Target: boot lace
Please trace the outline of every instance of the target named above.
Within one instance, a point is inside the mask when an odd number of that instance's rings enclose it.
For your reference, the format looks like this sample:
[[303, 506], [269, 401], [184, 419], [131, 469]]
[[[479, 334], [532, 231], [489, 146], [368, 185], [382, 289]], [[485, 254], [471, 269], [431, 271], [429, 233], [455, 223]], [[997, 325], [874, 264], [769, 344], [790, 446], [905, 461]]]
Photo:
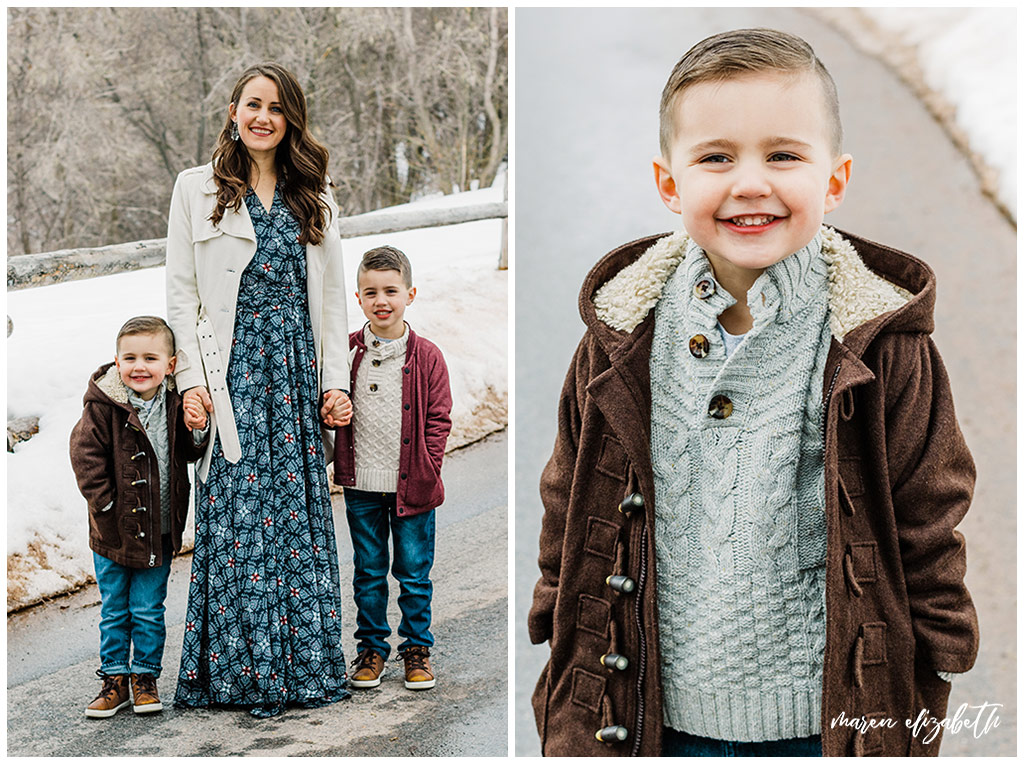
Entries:
[[429, 649], [425, 647], [410, 647], [397, 658], [403, 660], [407, 671], [418, 670], [428, 671], [427, 662], [429, 655]]
[[98, 698], [108, 699], [114, 696], [118, 693], [118, 675], [110, 675], [105, 673], [101, 670], [97, 670], [96, 674], [103, 679], [103, 685], [101, 690], [97, 697]]
[[140, 674], [136, 676], [136, 687], [138, 693], [151, 694], [155, 694], [156, 690], [156, 679], [155, 675], [146, 673], [148, 674]]
[[349, 665], [357, 670], [356, 671], [366, 668], [374, 669], [374, 659], [376, 654], [374, 650], [367, 649], [359, 653], [355, 659]]

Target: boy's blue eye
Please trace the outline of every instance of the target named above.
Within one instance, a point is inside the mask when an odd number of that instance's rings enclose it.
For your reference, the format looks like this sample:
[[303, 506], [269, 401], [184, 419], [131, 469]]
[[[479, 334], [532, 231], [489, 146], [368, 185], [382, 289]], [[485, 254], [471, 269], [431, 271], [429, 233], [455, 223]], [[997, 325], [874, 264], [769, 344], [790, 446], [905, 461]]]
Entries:
[[719, 154], [710, 155], [701, 159], [700, 162], [703, 163], [721, 163], [729, 161], [726, 156]]
[[799, 161], [799, 157], [789, 153], [785, 152], [776, 152], [770, 156], [769, 161]]

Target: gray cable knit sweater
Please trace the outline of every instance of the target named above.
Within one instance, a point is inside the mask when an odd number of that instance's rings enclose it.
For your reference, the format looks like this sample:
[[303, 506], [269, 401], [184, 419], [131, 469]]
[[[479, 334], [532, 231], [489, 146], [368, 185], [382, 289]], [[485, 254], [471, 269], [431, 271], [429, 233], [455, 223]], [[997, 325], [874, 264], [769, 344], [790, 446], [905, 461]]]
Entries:
[[652, 418], [651, 445], [656, 497], [655, 544], [659, 577], [658, 593], [666, 725], [693, 734], [732, 741], [758, 741], [807, 736], [820, 732], [820, 702], [825, 631], [824, 609], [825, 537], [823, 447], [821, 426], [823, 369], [829, 346], [828, 271], [818, 236], [809, 245], [766, 270], [746, 296], [755, 325], [727, 358], [717, 326], [718, 316], [736, 301], [716, 282], [704, 252], [691, 241], [684, 259], [666, 283], [656, 310], [651, 360]]

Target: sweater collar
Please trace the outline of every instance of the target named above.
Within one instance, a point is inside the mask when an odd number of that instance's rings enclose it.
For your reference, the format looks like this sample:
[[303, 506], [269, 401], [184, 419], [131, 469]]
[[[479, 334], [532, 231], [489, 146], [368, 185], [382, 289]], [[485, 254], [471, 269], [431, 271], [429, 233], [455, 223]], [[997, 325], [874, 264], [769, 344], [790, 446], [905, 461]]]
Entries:
[[[831, 333], [840, 341], [856, 327], [883, 313], [901, 308], [913, 297], [911, 293], [872, 273], [864, 264], [852, 245], [831, 227], [823, 226], [809, 246], [787, 258], [766, 270], [748, 294], [749, 301], [754, 292], [768, 296], [770, 292], [778, 293], [780, 306], [785, 304], [783, 295], [801, 291], [796, 286], [814, 270], [805, 268], [812, 260], [814, 242], [818, 241], [821, 258], [827, 268], [828, 294]], [[660, 299], [665, 283], [689, 254], [702, 253], [683, 230], [657, 240], [637, 259], [622, 269], [593, 293], [594, 317], [612, 329], [631, 333], [643, 320]], [[793, 315], [797, 311], [787, 310], [785, 315]], [[734, 301], [722, 307], [718, 314]]]
[[380, 341], [373, 333], [368, 322], [363, 328], [363, 343], [367, 348], [367, 352], [381, 359], [404, 356], [406, 352], [410, 334], [410, 327], [405, 323], [403, 335], [390, 341]]

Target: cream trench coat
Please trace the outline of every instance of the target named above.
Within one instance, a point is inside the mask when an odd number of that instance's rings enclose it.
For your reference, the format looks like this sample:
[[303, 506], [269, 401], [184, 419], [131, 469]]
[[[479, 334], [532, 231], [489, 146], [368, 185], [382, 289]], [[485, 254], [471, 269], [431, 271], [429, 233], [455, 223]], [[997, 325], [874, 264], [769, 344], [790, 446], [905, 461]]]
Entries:
[[[252, 222], [245, 204], [236, 212], [228, 208], [218, 226], [208, 220], [216, 205], [216, 186], [211, 163], [180, 172], [174, 187], [168, 223], [166, 251], [166, 281], [168, 322], [174, 332], [177, 346], [176, 384], [182, 392], [199, 385], [207, 386], [214, 406], [209, 445], [196, 471], [200, 480], [206, 481], [216, 434], [219, 428], [225, 458], [234, 464], [242, 457], [226, 380], [232, 342], [237, 296], [241, 275], [255, 253], [257, 244]], [[329, 191], [323, 193], [332, 217], [320, 245], [306, 245], [308, 302], [317, 361], [318, 394], [331, 389], [349, 389], [348, 330], [341, 241], [337, 226], [339, 211]], [[333, 431], [322, 427], [327, 461], [333, 458]]]

